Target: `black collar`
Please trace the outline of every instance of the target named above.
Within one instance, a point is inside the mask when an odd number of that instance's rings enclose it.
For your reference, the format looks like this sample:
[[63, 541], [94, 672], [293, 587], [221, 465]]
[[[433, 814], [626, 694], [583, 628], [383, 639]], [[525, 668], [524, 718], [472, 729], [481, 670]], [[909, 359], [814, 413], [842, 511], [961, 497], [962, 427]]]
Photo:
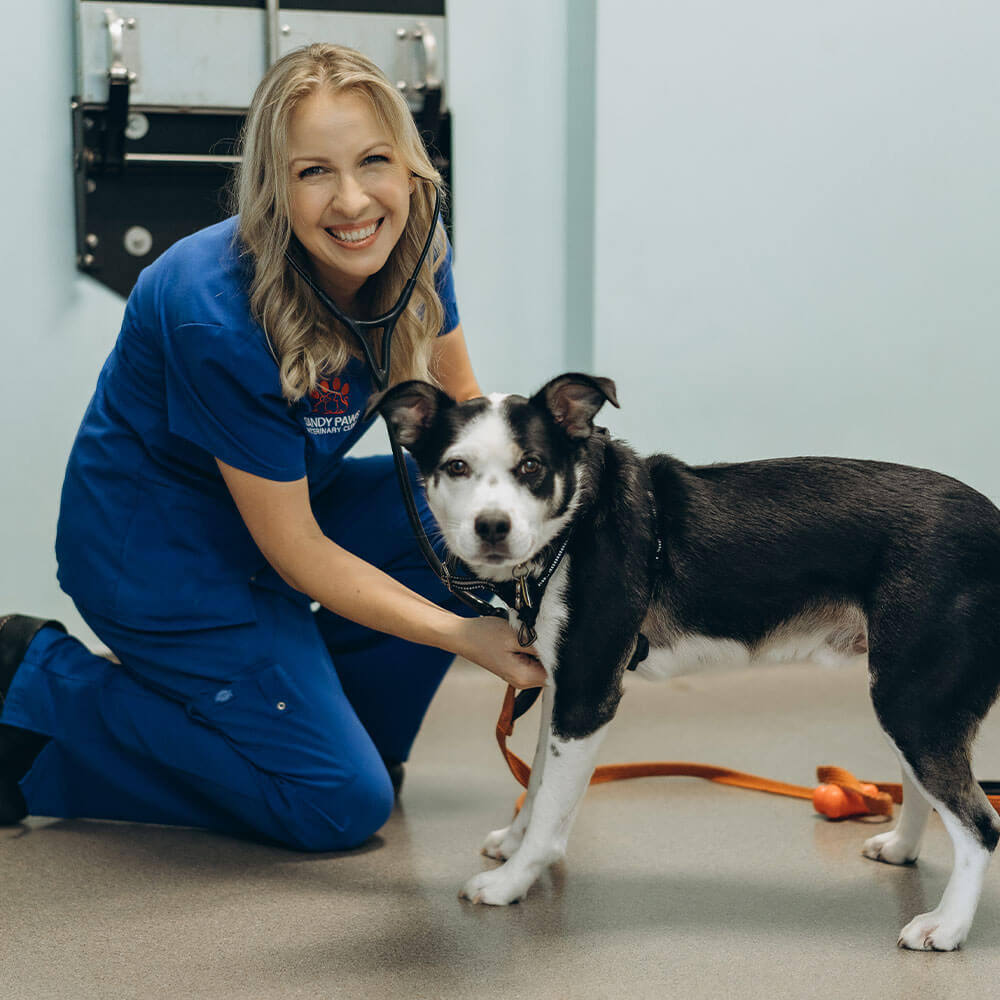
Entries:
[[[531, 646], [538, 637], [534, 627], [545, 590], [566, 552], [571, 536], [571, 527], [567, 529], [550, 542], [530, 563], [524, 563], [514, 569], [512, 579], [500, 582], [478, 579], [471, 576], [456, 577], [450, 574], [445, 582], [449, 589], [462, 591], [486, 589], [492, 592], [517, 614], [521, 624], [518, 634], [518, 640], [521, 646]], [[542, 569], [532, 569], [540, 561]], [[468, 569], [464, 564], [458, 563], [464, 571]]]

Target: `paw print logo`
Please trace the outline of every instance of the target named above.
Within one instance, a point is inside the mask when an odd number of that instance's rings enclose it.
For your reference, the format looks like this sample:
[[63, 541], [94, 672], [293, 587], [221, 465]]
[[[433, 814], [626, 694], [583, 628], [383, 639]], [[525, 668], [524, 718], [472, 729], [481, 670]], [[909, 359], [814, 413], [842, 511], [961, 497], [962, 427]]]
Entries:
[[336, 415], [346, 413], [349, 406], [349, 397], [350, 385], [346, 380], [342, 382], [338, 375], [329, 382], [326, 378], [319, 381], [316, 388], [310, 393], [313, 413]]

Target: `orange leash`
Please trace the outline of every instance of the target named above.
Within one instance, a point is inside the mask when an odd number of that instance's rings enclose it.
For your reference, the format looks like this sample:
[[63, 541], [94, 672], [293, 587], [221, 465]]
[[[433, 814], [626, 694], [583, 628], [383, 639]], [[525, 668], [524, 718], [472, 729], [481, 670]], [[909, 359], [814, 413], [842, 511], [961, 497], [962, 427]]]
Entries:
[[[893, 803], [902, 803], [902, 785], [891, 783], [863, 783], [847, 770], [833, 766], [821, 766], [817, 768], [818, 787], [813, 788], [785, 783], [722, 767], [686, 762], [639, 762], [597, 766], [590, 781], [591, 785], [618, 780], [654, 776], [679, 776], [700, 777], [717, 783], [810, 800], [818, 812], [832, 819], [858, 815], [876, 815], [893, 816]], [[514, 729], [513, 713], [516, 690], [509, 685], [496, 727], [496, 735], [499, 746], [515, 779], [527, 789], [531, 768], [508, 748], [507, 743]], [[1000, 812], [1000, 795], [989, 795], [990, 803]], [[515, 812], [519, 811], [526, 797], [523, 792], [516, 803]]]

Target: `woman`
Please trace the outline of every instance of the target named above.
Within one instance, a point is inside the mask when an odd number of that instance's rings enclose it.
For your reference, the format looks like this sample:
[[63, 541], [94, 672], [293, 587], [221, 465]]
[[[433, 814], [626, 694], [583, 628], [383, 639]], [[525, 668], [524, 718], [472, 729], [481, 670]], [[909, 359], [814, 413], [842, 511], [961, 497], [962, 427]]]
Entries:
[[[320, 287], [349, 315], [377, 315], [392, 304], [418, 261], [441, 182], [423, 150], [406, 104], [377, 68], [355, 51], [315, 44], [280, 59], [259, 86], [248, 114], [237, 194], [239, 216], [180, 241], [141, 274], [69, 459], [56, 542], [60, 584], [121, 664], [93, 655], [57, 623], [16, 615], [0, 621], [0, 691], [5, 697], [0, 736], [0, 819], [15, 823], [28, 812], [182, 824], [265, 838], [302, 850], [341, 850], [361, 843], [385, 822], [394, 800], [389, 768], [398, 775], [428, 704], [452, 657], [459, 653], [519, 687], [541, 685], [545, 673], [501, 620], [466, 617], [424, 564], [410, 532], [389, 457], [346, 461], [343, 455], [364, 430], [360, 418], [372, 386], [357, 347], [288, 264], [285, 250], [298, 254]], [[446, 236], [440, 226], [394, 340], [392, 380], [432, 376], [457, 399], [480, 395], [459, 325]]]

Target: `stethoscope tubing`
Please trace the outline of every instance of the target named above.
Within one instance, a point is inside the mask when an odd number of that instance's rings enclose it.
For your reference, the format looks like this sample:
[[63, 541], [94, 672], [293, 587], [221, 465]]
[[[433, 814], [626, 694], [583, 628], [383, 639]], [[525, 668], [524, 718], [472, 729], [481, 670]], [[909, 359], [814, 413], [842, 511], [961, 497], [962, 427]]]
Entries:
[[[355, 336], [361, 347], [377, 391], [383, 391], [389, 387], [391, 371], [391, 341], [396, 326], [408, 304], [434, 238], [440, 214], [440, 192], [435, 184], [435, 199], [429, 230], [416, 266], [393, 307], [380, 316], [367, 320], [348, 317], [317, 284], [304, 265], [288, 250], [284, 251], [286, 260], [310, 288], [324, 307]], [[507, 618], [507, 613], [465, 590], [468, 584], [480, 589], [484, 582], [455, 579], [437, 556], [424, 530], [413, 494], [402, 448], [391, 425], [386, 422], [400, 489], [414, 535], [427, 563], [449, 591], [458, 599], [481, 614]], [[372, 346], [363, 331], [381, 329], [381, 365], [373, 354]]]

